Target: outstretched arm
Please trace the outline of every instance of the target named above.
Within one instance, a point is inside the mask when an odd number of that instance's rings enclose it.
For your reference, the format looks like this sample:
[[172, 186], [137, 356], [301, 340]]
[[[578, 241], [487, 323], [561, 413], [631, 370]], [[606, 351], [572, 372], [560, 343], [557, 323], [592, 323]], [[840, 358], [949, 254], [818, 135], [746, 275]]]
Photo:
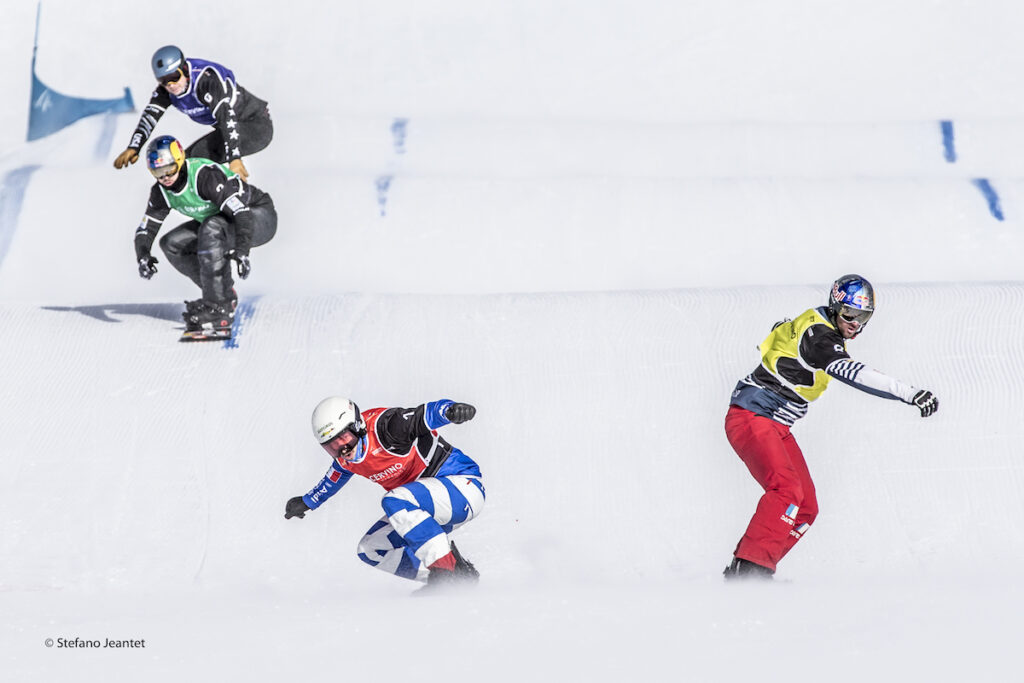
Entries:
[[154, 130], [158, 121], [162, 117], [170, 103], [170, 97], [164, 88], [159, 87], [152, 93], [150, 102], [145, 107], [128, 146], [114, 161], [114, 166], [119, 169], [136, 162], [140, 151]]
[[419, 437], [428, 436], [434, 430], [452, 423], [459, 424], [472, 419], [475, 415], [476, 409], [469, 404], [455, 402], [449, 399], [425, 403], [415, 408], [392, 408], [381, 415], [376, 428], [383, 445], [390, 450], [404, 451]]
[[306, 511], [313, 510], [317, 508], [341, 489], [352, 477], [352, 473], [340, 467], [335, 460], [332, 466], [318, 484], [305, 495], [292, 498], [286, 504], [285, 518], [297, 517], [303, 518]]
[[429, 429], [436, 429], [451, 423], [460, 424], [470, 420], [475, 416], [476, 411], [475, 407], [467, 403], [455, 402], [449, 399], [443, 399], [438, 401], [428, 403], [424, 406], [424, 421]]
[[873, 395], [892, 400], [898, 400], [918, 407], [923, 418], [933, 414], [937, 409], [938, 401], [931, 392], [913, 387], [850, 358], [845, 346], [845, 341], [837, 331], [825, 325], [815, 325], [808, 329], [800, 343], [801, 360], [812, 369], [823, 370], [829, 375], [857, 389]]
[[930, 391], [919, 389], [849, 358], [841, 358], [830, 363], [825, 370], [829, 375], [853, 387], [870, 394], [888, 399], [901, 401], [919, 408], [923, 417], [929, 416], [937, 410], [938, 400]]

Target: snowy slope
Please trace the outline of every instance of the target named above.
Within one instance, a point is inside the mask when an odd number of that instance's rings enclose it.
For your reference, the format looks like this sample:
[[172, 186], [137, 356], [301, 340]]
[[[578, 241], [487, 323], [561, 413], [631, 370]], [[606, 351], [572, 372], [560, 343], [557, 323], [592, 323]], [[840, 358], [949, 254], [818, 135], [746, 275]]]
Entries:
[[[1020, 593], [1013, 586], [1023, 560], [1019, 400], [1011, 388], [1022, 366], [1021, 323], [998, 315], [1022, 305], [1021, 285], [890, 286], [869, 335], [857, 342], [857, 357], [936, 390], [944, 402], [939, 416], [923, 422], [911, 408], [835, 388], [796, 430], [816, 475], [823, 515], [779, 575], [794, 582], [766, 592], [728, 591], [718, 576], [758, 494], [726, 443], [720, 426], [731, 385], [756, 362], [752, 342], [770, 322], [763, 310], [797, 311], [822, 293], [807, 287], [529, 296], [514, 295], [454, 297], [359, 295], [251, 299], [238, 345], [174, 345], [176, 307], [164, 303], [70, 307], [4, 306], [3, 347], [22, 362], [4, 369], [4, 384], [15, 403], [1, 418], [8, 475], [0, 486], [3, 505], [4, 602], [9, 614], [4, 659], [17, 673], [75, 671], [90, 663], [165, 681], [196, 670], [230, 676], [232, 662], [243, 656], [268, 679], [305, 669], [338, 639], [375, 642], [400, 619], [415, 620], [436, 633], [478, 624], [457, 649], [472, 666], [489, 666], [512, 649], [528, 652], [490, 680], [582, 669], [610, 681], [643, 673], [669, 679], [683, 657], [701, 680], [735, 680], [720, 668], [736, 648], [750, 649], [755, 660], [730, 670], [741, 676], [785, 640], [816, 650], [800, 665], [836, 680], [856, 680], [876, 666], [905, 667], [938, 647], [948, 653], [923, 669], [950, 681], [975, 667], [978, 650], [956, 648], [964, 637], [984, 650], [996, 671]], [[478, 592], [436, 609], [408, 600], [410, 586], [362, 566], [353, 545], [380, 513], [376, 488], [361, 480], [303, 521], [282, 519], [283, 501], [311, 486], [328, 465], [308, 432], [308, 411], [321, 396], [345, 390], [369, 405], [412, 403], [449, 394], [481, 406], [477, 420], [445, 432], [483, 465], [490, 496], [485, 515], [458, 535], [486, 577]], [[51, 652], [39, 645], [46, 638], [148, 638], [145, 654]], [[954, 334], [914, 321], [913, 314], [935, 296], [951, 302], [948, 314], [963, 324]], [[355, 673], [372, 674], [379, 661], [341, 649]], [[871, 659], [848, 672], [832, 672], [830, 661], [869, 654]], [[430, 658], [430, 640], [406, 645], [409, 659]], [[52, 340], [43, 351], [25, 326]], [[394, 329], [422, 334], [415, 345]], [[872, 629], [884, 618], [885, 637]]]
[[[1024, 372], [1020, 158], [1005, 151], [1021, 141], [1019, 12], [1011, 2], [810, 3], [502, 2], [291, 4], [288, 16], [264, 0], [238, 8], [201, 5], [208, 22], [239, 21], [237, 44], [167, 19], [168, 8], [111, 0], [98, 8], [55, 0], [43, 6], [38, 69], [42, 80], [68, 95], [113, 96], [129, 84], [138, 104], [148, 96], [148, 55], [166, 41], [232, 65], [245, 85], [270, 101], [278, 131], [271, 148], [247, 160], [254, 182], [274, 195], [282, 220], [276, 240], [253, 252], [254, 275], [241, 285], [240, 332], [232, 344], [178, 345], [181, 301], [196, 294], [166, 263], [150, 283], [137, 278], [130, 241], [150, 184], [145, 170], [109, 168], [137, 117], [90, 118], [37, 143], [23, 144], [25, 106], [3, 108], [0, 135], [0, 381], [6, 392], [0, 423], [0, 676], [4, 681], [275, 680], [325, 676], [496, 680], [995, 680], [1012, 676], [1024, 562], [1021, 376]], [[755, 347], [775, 321], [823, 302], [832, 277], [859, 270], [879, 288], [879, 312], [850, 348], [855, 358], [938, 394], [942, 408], [934, 417], [836, 385], [795, 429], [817, 483], [822, 514], [770, 586], [725, 586], [719, 577], [760, 493], [725, 440], [722, 423], [731, 387], [758, 362]], [[476, 591], [444, 601], [410, 599], [411, 585], [367, 568], [355, 556], [355, 543], [379, 514], [380, 489], [360, 479], [304, 520], [283, 520], [284, 501], [315, 484], [329, 464], [309, 434], [309, 411], [331, 393], [348, 393], [366, 408], [452, 397], [479, 406], [474, 422], [445, 428], [445, 436], [480, 462], [490, 496], [483, 516], [459, 532], [460, 546], [484, 574]], [[35, 4], [19, 1], [6, 13], [0, 50], [14, 68], [0, 76], [10, 102], [25, 102]], [[146, 639], [133, 650], [46, 648], [45, 639]], [[996, 220], [972, 179], [989, 178], [1000, 194], [1006, 220]], [[202, 132], [172, 111], [158, 129], [191, 140]], [[946, 162], [939, 120], [955, 120], [957, 162]]]

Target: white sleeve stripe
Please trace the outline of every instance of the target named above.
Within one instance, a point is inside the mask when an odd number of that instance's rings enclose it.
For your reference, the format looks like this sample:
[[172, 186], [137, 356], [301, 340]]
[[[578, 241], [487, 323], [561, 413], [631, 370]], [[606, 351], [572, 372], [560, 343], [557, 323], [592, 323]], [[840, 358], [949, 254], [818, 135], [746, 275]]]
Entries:
[[225, 97], [218, 101], [214, 107], [212, 108], [211, 113], [215, 115], [220, 106], [226, 103], [226, 102], [230, 104], [229, 98]]
[[856, 380], [859, 374], [864, 368], [864, 364], [847, 358], [838, 359], [829, 364], [826, 369], [826, 373], [835, 376], [844, 378], [852, 381]]
[[225, 204], [227, 204], [232, 198], [236, 198], [238, 197], [238, 193], [236, 192], [227, 197], [220, 205], [218, 208], [223, 209]]

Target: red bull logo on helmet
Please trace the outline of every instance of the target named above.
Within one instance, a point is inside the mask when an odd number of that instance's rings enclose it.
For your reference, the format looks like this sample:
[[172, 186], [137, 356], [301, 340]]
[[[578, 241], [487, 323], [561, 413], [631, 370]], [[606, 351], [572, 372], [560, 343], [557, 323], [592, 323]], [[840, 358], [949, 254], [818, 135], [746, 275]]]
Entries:
[[846, 291], [840, 286], [839, 281], [833, 284], [832, 297], [836, 302], [843, 303], [862, 309], [871, 307], [871, 303], [870, 299], [865, 293], [863, 287], [859, 287], [853, 291]]

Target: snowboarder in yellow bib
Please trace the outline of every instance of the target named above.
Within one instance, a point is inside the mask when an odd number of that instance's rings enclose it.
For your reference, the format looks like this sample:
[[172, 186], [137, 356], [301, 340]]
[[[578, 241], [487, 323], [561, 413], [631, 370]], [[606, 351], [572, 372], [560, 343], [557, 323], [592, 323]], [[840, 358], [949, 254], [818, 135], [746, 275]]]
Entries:
[[921, 417], [928, 417], [938, 409], [938, 400], [931, 391], [914, 387], [851, 359], [845, 344], [861, 333], [876, 309], [873, 286], [860, 275], [849, 274], [834, 281], [827, 306], [808, 309], [794, 319], [778, 322], [760, 345], [761, 364], [736, 385], [724, 425], [729, 443], [765, 491], [725, 573], [726, 578], [770, 578], [781, 560], [807, 532], [819, 513], [816, 492], [805, 459], [789, 427], [806, 414], [809, 404], [821, 396], [833, 378], [867, 393], [918, 407]]

